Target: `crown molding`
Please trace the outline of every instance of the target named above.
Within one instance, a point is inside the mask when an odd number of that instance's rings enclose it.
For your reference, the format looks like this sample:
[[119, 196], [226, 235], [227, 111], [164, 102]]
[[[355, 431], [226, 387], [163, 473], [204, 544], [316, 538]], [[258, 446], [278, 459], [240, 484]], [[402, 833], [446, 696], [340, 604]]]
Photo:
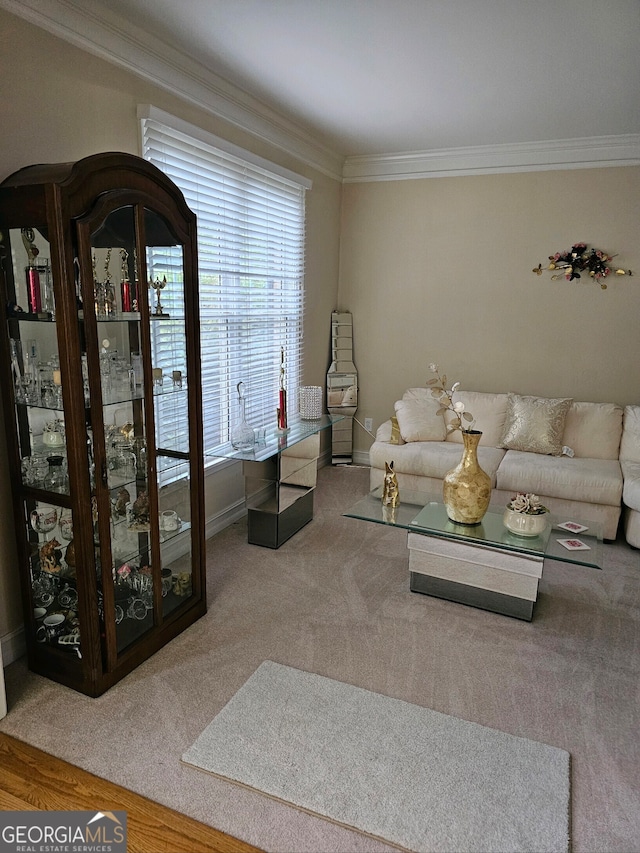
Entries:
[[472, 147], [408, 152], [398, 154], [349, 156], [345, 160], [343, 170], [343, 183], [427, 178], [567, 169], [640, 165], [640, 134], [619, 135], [525, 143], [503, 144]]
[[640, 134], [634, 134], [405, 152], [397, 154], [343, 156], [320, 144], [314, 136], [239, 88], [211, 72], [189, 56], [132, 24], [124, 25], [122, 19], [106, 7], [89, 0], [0, 0], [0, 7], [82, 49], [139, 76], [208, 113], [224, 120], [335, 180], [346, 183], [567, 169], [640, 165]]
[[68, 42], [88, 52], [125, 69], [213, 115], [219, 117], [336, 180], [341, 180], [344, 157], [318, 143], [316, 139], [299, 126], [268, 107], [252, 96], [213, 73], [187, 55], [132, 24], [123, 25], [122, 19], [105, 7], [98, 7], [89, 0], [0, 0], [0, 7]]

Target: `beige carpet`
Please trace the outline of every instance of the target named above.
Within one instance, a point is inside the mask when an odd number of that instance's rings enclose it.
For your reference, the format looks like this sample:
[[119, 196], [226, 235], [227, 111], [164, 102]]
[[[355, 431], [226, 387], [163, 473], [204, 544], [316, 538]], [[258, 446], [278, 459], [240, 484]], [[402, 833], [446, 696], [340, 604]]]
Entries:
[[232, 525], [208, 543], [209, 613], [100, 699], [89, 699], [27, 671], [21, 660], [6, 669], [9, 714], [0, 724], [0, 729], [268, 850], [358, 853], [389, 850], [383, 843], [183, 766], [179, 758], [261, 663], [268, 659], [565, 750], [572, 754], [572, 850], [576, 853], [640, 852], [640, 555], [621, 542], [605, 546], [604, 572], [559, 563], [546, 566], [534, 620], [528, 623], [409, 592], [405, 533], [340, 516], [368, 487], [368, 471], [355, 468], [327, 468], [320, 470], [315, 520], [277, 551], [247, 545], [245, 523]]

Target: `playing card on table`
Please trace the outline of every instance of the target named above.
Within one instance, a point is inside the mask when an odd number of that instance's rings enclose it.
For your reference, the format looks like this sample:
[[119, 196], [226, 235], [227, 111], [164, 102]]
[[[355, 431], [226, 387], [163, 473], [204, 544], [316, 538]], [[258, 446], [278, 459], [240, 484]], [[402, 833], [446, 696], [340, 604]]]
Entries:
[[571, 521], [560, 523], [557, 526], [568, 531], [572, 533], [581, 533], [589, 528], [577, 522]]
[[560, 544], [567, 549], [572, 551], [579, 550], [591, 550], [590, 546], [578, 539], [558, 539], [559, 544]]

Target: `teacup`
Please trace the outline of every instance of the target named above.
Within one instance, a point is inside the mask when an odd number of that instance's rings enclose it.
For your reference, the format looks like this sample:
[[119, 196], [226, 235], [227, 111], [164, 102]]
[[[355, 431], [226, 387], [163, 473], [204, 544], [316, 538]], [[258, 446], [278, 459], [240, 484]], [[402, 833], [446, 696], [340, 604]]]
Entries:
[[48, 638], [53, 639], [62, 634], [65, 620], [64, 614], [60, 613], [56, 613], [44, 618], [43, 622]]
[[65, 443], [64, 424], [60, 421], [52, 421], [46, 423], [43, 429], [42, 438], [43, 444], [53, 447], [63, 446]]
[[77, 604], [78, 598], [77, 591], [72, 587], [65, 585], [65, 586], [58, 595], [58, 600], [61, 606], [67, 608], [74, 608]]
[[178, 529], [180, 524], [180, 520], [176, 512], [172, 510], [167, 510], [160, 513], [160, 526], [163, 531], [174, 531]]
[[42, 437], [43, 444], [53, 447], [57, 447], [65, 445], [65, 440], [63, 434], [59, 432], [51, 430], [43, 432]]

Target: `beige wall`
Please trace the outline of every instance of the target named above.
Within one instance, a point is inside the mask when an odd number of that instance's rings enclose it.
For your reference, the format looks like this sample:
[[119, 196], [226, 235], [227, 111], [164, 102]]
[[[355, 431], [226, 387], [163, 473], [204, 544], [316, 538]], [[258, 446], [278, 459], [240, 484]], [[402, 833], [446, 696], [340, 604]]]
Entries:
[[[2, 120], [0, 124], [0, 180], [23, 166], [41, 162], [71, 162], [96, 152], [116, 150], [139, 154], [139, 126], [135, 115], [138, 103], [149, 103], [311, 179], [314, 185], [307, 197], [307, 256], [304, 357], [306, 384], [323, 384], [329, 353], [330, 313], [335, 307], [337, 289], [341, 185], [292, 157], [207, 114], [127, 72], [95, 58], [0, 9], [0, 73], [3, 93]], [[8, 482], [5, 435], [0, 427], [0, 619], [0, 639], [10, 646], [11, 635], [22, 625]], [[241, 499], [243, 492], [241, 476], [227, 467], [211, 485], [206, 496], [206, 514], [212, 518], [228, 504]]]
[[[640, 166], [348, 184], [343, 187], [339, 308], [354, 312], [354, 351], [360, 387], [358, 418], [372, 417], [376, 427], [393, 413], [393, 404], [407, 387], [423, 386], [431, 376], [428, 366], [433, 361], [464, 388], [549, 396], [566, 396], [592, 401], [640, 402]], [[590, 280], [552, 282], [550, 272], [538, 277], [531, 270], [553, 253], [580, 241], [619, 254], [618, 263], [635, 271], [636, 277], [613, 278], [605, 291]], [[354, 447], [361, 453], [367, 450], [372, 440], [356, 425]]]

